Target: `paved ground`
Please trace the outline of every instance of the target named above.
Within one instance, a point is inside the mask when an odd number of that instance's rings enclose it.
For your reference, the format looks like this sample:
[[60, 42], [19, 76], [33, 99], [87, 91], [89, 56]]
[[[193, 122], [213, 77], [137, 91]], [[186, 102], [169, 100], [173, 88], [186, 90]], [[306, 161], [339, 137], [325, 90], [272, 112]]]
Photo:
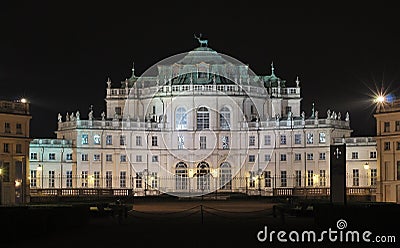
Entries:
[[[18, 240], [0, 247], [39, 247], [43, 248], [52, 247], [60, 248], [65, 247], [95, 247], [99, 248], [132, 247], [262, 247], [354, 247], [354, 244], [334, 243], [327, 244], [315, 243], [295, 243], [285, 244], [277, 241], [275, 236], [275, 242], [259, 242], [256, 234], [267, 227], [270, 233], [273, 229], [277, 232], [281, 230], [291, 231], [298, 230], [316, 230], [314, 217], [297, 217], [287, 216], [283, 219], [273, 216], [273, 203], [262, 199], [254, 200], [202, 200], [204, 201], [137, 199], [133, 206], [128, 204], [129, 210], [126, 217], [119, 218], [116, 216], [106, 215], [89, 218], [86, 224], [72, 228], [62, 229], [63, 223], [56, 223], [42, 234], [36, 235], [28, 239]], [[25, 231], [34, 228], [35, 224], [24, 226]], [[385, 247], [391, 247], [387, 243]]]

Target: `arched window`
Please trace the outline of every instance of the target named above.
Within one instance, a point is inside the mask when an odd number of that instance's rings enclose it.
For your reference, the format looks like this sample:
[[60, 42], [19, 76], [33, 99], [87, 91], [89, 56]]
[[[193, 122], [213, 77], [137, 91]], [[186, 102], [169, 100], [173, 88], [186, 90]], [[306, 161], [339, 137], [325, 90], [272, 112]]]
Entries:
[[197, 167], [196, 178], [197, 176], [197, 189], [200, 190], [209, 190], [210, 188], [210, 169], [208, 163], [204, 162], [200, 162]]
[[230, 111], [227, 107], [223, 107], [220, 111], [220, 128], [222, 129], [229, 130], [230, 128]]
[[197, 112], [197, 128], [198, 130], [207, 129], [209, 128], [209, 112], [207, 108], [205, 107], [200, 107]]
[[223, 189], [230, 189], [232, 188], [232, 184], [231, 182], [232, 178], [231, 165], [227, 162], [223, 162], [220, 166], [220, 188]]
[[178, 130], [187, 129], [187, 116], [186, 109], [184, 107], [180, 107], [178, 108], [177, 108], [175, 116], [176, 129]]
[[187, 190], [188, 182], [188, 173], [187, 166], [184, 162], [180, 162], [176, 165], [175, 174], [176, 180], [175, 182], [176, 186], [176, 190]]

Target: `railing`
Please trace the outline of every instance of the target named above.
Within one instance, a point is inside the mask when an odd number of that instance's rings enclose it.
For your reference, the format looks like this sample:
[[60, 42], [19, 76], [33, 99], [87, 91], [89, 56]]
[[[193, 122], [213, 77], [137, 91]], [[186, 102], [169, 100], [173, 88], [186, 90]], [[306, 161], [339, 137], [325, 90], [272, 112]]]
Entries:
[[[37, 177], [36, 180], [31, 178], [31, 188], [30, 192], [32, 196], [108, 196], [151, 195], [157, 195], [161, 192], [170, 194], [199, 195], [216, 192], [238, 192], [250, 195], [279, 196], [330, 196], [329, 177], [320, 177], [317, 179], [303, 177], [299, 178], [294, 176], [286, 177], [270, 177], [258, 176], [253, 178], [240, 176], [234, 177], [229, 180], [225, 177], [212, 176], [211, 174], [206, 177], [199, 177], [161, 176], [153, 177], [149, 176], [133, 177], [134, 176], [120, 177], [116, 176], [111, 178], [105, 177], [97, 177], [81, 178], [79, 175], [72, 178], [58, 177], [51, 178], [47, 177]], [[347, 195], [360, 196], [370, 196], [376, 194], [376, 186], [369, 183], [376, 182], [369, 177], [360, 176], [355, 182], [360, 182], [359, 186], [352, 186], [349, 182], [347, 185]], [[351, 182], [352, 178], [347, 174], [347, 181]], [[309, 187], [304, 183], [310, 183]]]
[[[232, 95], [249, 95], [264, 96], [264, 97], [268, 94], [267, 89], [261, 86], [259, 87], [247, 85], [244, 83], [236, 83], [238, 84], [226, 85], [213, 84], [203, 85], [192, 84], [188, 85], [166, 85], [152, 86], [145, 88], [139, 88], [137, 91], [140, 97], [144, 97], [153, 96], [155, 93], [159, 96], [174, 94], [184, 95], [186, 93], [191, 95], [192, 93], [203, 95], [212, 93], [213, 94], [218, 93]], [[281, 97], [285, 96], [294, 97], [300, 97], [300, 87], [286, 87], [282, 88], [274, 87], [270, 91], [270, 95], [273, 97]], [[112, 98], [126, 98], [130, 93], [131, 88], [127, 90], [119, 88], [114, 88], [112, 89], [107, 89], [107, 97]], [[133, 94], [136, 94], [136, 91], [132, 91]]]
[[29, 114], [29, 104], [27, 103], [20, 102], [4, 101], [0, 101], [0, 113], [6, 113], [25, 114]]

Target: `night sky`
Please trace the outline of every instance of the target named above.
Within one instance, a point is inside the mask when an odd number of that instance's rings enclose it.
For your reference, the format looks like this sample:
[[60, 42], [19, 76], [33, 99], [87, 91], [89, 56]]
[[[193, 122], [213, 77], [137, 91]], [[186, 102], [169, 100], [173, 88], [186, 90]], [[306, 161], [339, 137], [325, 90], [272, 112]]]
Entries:
[[31, 104], [31, 134], [32, 138], [45, 137], [54, 138], [57, 125], [57, 114], [80, 110], [82, 118], [86, 119], [89, 108], [93, 104], [94, 115], [98, 118], [105, 107], [105, 93], [107, 77], [111, 78], [114, 86], [120, 85], [120, 81], [131, 76], [131, 62], [135, 62], [136, 76], [164, 58], [196, 48], [199, 44], [192, 35], [201, 33], [208, 41], [210, 47], [218, 52], [231, 56], [250, 66], [257, 75], [270, 75], [270, 63], [274, 61], [275, 75], [287, 80], [288, 86], [295, 85], [295, 77], [299, 76], [302, 89], [302, 108], [309, 117], [313, 103], [323, 119], [328, 108], [343, 114], [349, 112], [354, 136], [375, 136], [374, 108], [371, 98], [374, 93], [382, 88], [388, 92], [396, 93], [399, 87], [400, 75], [400, 41], [399, 16], [400, 10], [392, 7], [366, 6], [294, 6], [290, 4], [274, 4], [254, 5], [249, 2], [218, 4], [198, 1], [191, 4], [149, 1], [145, 4], [133, 0], [126, 4], [117, 1], [76, 3], [57, 1], [47, 1], [15, 2], [1, 3], [0, 12], [0, 98], [10, 100], [27, 97]]

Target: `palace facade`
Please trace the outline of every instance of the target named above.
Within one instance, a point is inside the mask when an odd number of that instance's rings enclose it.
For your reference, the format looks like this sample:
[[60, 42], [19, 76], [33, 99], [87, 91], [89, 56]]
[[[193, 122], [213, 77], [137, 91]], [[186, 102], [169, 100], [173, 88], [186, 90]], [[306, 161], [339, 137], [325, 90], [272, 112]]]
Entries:
[[350, 114], [328, 109], [322, 114], [312, 106], [308, 114], [302, 109], [300, 80], [296, 78], [292, 83], [277, 77], [272, 63], [269, 75], [256, 75], [249, 67], [230, 57], [219, 53], [207, 47], [199, 47], [189, 52], [162, 61], [138, 77], [132, 67], [132, 76], [116, 85], [108, 79], [105, 97], [106, 107], [104, 112], [96, 114], [91, 110], [84, 119], [79, 111], [58, 116], [57, 139], [34, 139], [30, 146], [30, 186], [33, 194], [66, 195], [88, 194], [141, 195], [165, 193], [182, 196], [196, 196], [214, 192], [244, 192], [248, 194], [273, 195], [302, 195], [306, 194], [329, 195], [330, 145], [346, 143], [347, 150], [348, 194], [372, 194], [376, 183], [376, 141], [370, 137], [351, 137]]

